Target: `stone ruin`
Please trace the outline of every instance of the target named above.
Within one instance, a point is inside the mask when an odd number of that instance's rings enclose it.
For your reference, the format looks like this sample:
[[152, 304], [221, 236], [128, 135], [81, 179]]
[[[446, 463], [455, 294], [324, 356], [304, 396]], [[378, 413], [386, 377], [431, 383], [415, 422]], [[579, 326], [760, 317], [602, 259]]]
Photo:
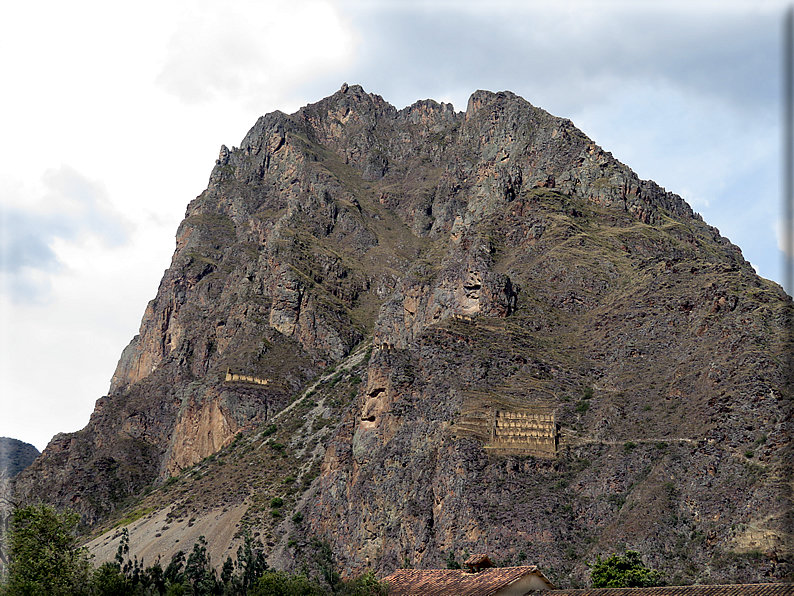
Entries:
[[541, 457], [556, 457], [558, 445], [558, 437], [554, 412], [532, 410], [514, 411], [494, 410], [492, 418], [490, 440], [486, 443], [485, 448], [488, 452], [496, 454], [523, 454]]
[[499, 405], [475, 398], [463, 411], [454, 426], [455, 435], [460, 438], [467, 437], [475, 438], [483, 443], [487, 452], [496, 455], [528, 455], [545, 458], [556, 458], [559, 446], [559, 437], [554, 408], [547, 405], [532, 405], [508, 404], [503, 401]]
[[256, 377], [249, 375], [244, 375], [230, 372], [230, 369], [227, 369], [225, 380], [227, 382], [242, 382], [255, 384], [262, 385], [268, 385], [270, 382], [270, 380]]

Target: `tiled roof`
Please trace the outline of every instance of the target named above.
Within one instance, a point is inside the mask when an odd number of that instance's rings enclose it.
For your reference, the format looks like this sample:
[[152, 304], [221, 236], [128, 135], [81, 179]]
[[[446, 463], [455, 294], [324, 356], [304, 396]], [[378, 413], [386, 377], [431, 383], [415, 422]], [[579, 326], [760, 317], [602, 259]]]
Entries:
[[591, 589], [560, 589], [553, 592], [537, 592], [538, 596], [553, 594], [553, 596], [794, 596], [794, 583], [770, 583], [768, 584], [750, 584], [706, 585], [672, 586], [644, 588], [613, 588]]
[[533, 572], [543, 578], [536, 566], [522, 566], [518, 567], [488, 568], [476, 573], [470, 573], [464, 570], [426, 570], [404, 569], [398, 570], [383, 579], [388, 583], [389, 596], [490, 596], [506, 586]]

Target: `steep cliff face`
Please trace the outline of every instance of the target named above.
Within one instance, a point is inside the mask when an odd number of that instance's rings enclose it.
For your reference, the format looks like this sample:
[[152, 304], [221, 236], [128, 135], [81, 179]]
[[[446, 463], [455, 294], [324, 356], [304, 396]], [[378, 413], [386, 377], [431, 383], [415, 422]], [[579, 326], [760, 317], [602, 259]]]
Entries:
[[[223, 491], [207, 491], [207, 474], [227, 474], [218, 484], [251, 504], [239, 527], [260, 528], [278, 565], [300, 565], [314, 538], [328, 542], [346, 570], [391, 570], [407, 561], [418, 567], [441, 566], [444, 555], [487, 550], [503, 561], [539, 563], [564, 586], [586, 578], [586, 561], [627, 544], [682, 581], [780, 578], [791, 572], [790, 477], [792, 302], [778, 286], [758, 277], [738, 249], [701, 220], [681, 198], [637, 176], [574, 127], [510, 93], [475, 92], [464, 112], [427, 100], [398, 111], [376, 95], [346, 85], [332, 96], [288, 116], [278, 112], [260, 118], [238, 148], [222, 148], [206, 191], [192, 202], [178, 231], [175, 255], [135, 337], [122, 355], [110, 387], [83, 432], [56, 437], [16, 489], [76, 507], [90, 524], [104, 520], [122, 499], [190, 467], [222, 449], [223, 461], [273, 481], [265, 485], [227, 467], [198, 467], [181, 475], [183, 503], [193, 488], [205, 491], [206, 508], [226, 503]], [[261, 502], [285, 486], [276, 477], [290, 468], [302, 470], [286, 484], [301, 523], [262, 518]], [[536, 426], [498, 420], [531, 420], [541, 410], [551, 421], [553, 453], [540, 455], [529, 448]], [[344, 375], [327, 372], [363, 341], [372, 342], [371, 354]], [[515, 447], [506, 452], [489, 449], [497, 432]], [[258, 383], [234, 382], [230, 373], [256, 378]], [[277, 448], [277, 461], [256, 454]], [[325, 370], [325, 382], [309, 386]]]

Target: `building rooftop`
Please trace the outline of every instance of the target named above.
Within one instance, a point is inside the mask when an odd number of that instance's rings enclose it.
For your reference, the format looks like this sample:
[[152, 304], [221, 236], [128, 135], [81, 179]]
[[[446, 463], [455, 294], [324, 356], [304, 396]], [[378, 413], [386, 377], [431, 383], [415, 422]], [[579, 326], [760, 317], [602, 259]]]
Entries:
[[389, 596], [491, 596], [512, 584], [530, 575], [536, 576], [537, 582], [552, 589], [554, 585], [534, 566], [487, 568], [475, 573], [463, 569], [453, 570], [427, 570], [405, 569], [397, 570], [383, 579], [388, 583]]
[[770, 583], [766, 584], [740, 584], [671, 586], [639, 588], [615, 588], [563, 589], [554, 591], [554, 596], [794, 596], [794, 583]]

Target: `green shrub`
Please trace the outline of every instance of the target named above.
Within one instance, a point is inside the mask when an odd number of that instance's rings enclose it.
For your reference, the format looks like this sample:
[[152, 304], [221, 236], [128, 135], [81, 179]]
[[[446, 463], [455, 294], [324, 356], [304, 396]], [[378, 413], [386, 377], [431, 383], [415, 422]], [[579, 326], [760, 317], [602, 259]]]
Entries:
[[350, 581], [344, 581], [338, 584], [333, 587], [334, 593], [343, 596], [386, 596], [388, 593], [388, 585], [384, 582], [379, 582], [372, 571], [370, 571]]
[[71, 511], [58, 512], [51, 505], [32, 505], [15, 509], [12, 516], [9, 543], [10, 560], [5, 595], [10, 596], [38, 594], [56, 596], [74, 596], [88, 593], [90, 568], [87, 548], [80, 546], [77, 537], [76, 530], [80, 519], [78, 514]]
[[132, 596], [134, 593], [134, 588], [128, 578], [122, 573], [117, 565], [109, 562], [105, 562], [93, 572], [92, 581], [95, 596]]
[[630, 550], [621, 555], [614, 554], [604, 561], [598, 556], [596, 562], [589, 566], [591, 570], [591, 580], [593, 588], [624, 588], [657, 586], [662, 585], [662, 578], [658, 572], [645, 566], [642, 562], [640, 553]]
[[250, 592], [251, 596], [325, 596], [325, 590], [317, 583], [311, 580], [306, 575], [293, 575], [280, 571], [267, 571], [259, 579], [254, 586], [253, 590]]
[[449, 550], [445, 559], [447, 569], [451, 569], [453, 570], [462, 568], [461, 564], [455, 559], [454, 550]]

